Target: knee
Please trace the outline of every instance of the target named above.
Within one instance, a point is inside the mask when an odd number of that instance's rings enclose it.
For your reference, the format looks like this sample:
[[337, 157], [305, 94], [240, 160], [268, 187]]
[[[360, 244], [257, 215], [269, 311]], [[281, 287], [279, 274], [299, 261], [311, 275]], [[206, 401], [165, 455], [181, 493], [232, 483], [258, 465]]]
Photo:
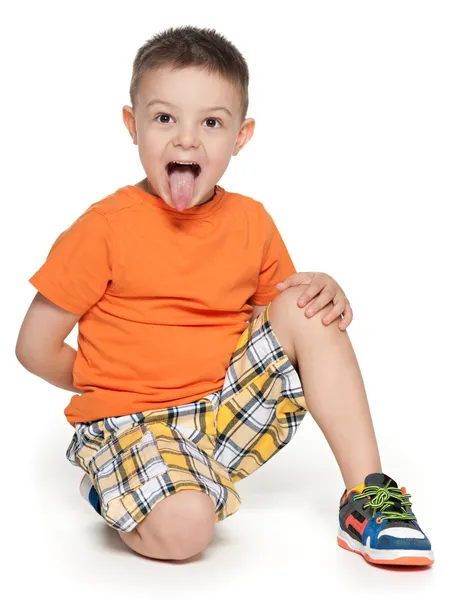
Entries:
[[309, 287], [309, 285], [300, 284], [300, 285], [293, 286], [279, 293], [279, 294], [272, 302], [270, 310], [271, 317], [276, 314], [278, 319], [283, 317], [289, 320], [294, 317], [298, 320], [299, 310], [305, 318], [302, 321], [307, 322], [312, 321], [316, 322], [321, 320], [321, 318], [316, 318], [322, 311], [327, 310], [334, 305], [331, 301], [325, 306], [318, 311], [310, 318], [305, 315], [306, 311], [318, 296], [309, 301], [306, 306], [299, 306], [298, 302], [300, 298], [306, 291]]
[[175, 560], [182, 560], [192, 557], [206, 548], [212, 538], [215, 524], [215, 505], [211, 498], [205, 493], [193, 490], [184, 490], [161, 501], [152, 512], [138, 527], [139, 532], [144, 543], [148, 540], [149, 544], [156, 539], [168, 557]]
[[295, 333], [305, 334], [307, 337], [310, 333], [327, 331], [322, 322], [324, 310], [328, 311], [333, 305], [331, 301], [311, 317], [306, 315], [306, 311], [313, 302], [312, 300], [305, 306], [301, 307], [298, 303], [300, 297], [302, 296], [309, 286], [301, 284], [296, 286], [290, 287], [283, 291], [272, 301], [269, 312], [269, 316], [272, 327], [283, 348], [294, 368], [298, 367], [294, 337]]

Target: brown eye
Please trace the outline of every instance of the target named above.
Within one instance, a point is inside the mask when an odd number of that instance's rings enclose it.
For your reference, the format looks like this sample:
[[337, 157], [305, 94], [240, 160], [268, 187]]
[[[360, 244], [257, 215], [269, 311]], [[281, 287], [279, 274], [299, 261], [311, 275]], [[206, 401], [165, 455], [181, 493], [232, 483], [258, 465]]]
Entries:
[[[160, 117], [168, 117], [169, 119], [171, 118], [170, 115], [165, 114], [161, 114], [157, 116], [156, 119], [157, 121], [159, 118]], [[165, 124], [168, 122], [166, 121], [159, 121], [157, 122]]]
[[[211, 122], [215, 122], [219, 123], [221, 122], [217, 119], [213, 118], [210, 118], [206, 119], [206, 122], [211, 123]], [[218, 128], [213, 126], [214, 127], [207, 127], [210, 128]]]

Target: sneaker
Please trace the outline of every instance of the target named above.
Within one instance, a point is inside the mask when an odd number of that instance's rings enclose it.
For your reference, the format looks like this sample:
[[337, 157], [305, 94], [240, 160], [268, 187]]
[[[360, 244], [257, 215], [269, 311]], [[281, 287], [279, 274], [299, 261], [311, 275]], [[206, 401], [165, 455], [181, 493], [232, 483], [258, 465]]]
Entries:
[[91, 480], [87, 473], [86, 473], [82, 479], [80, 485], [80, 492], [83, 497], [92, 505], [97, 512], [101, 515], [99, 496], [93, 485]]
[[344, 493], [340, 500], [338, 542], [340, 547], [362, 555], [368, 562], [380, 564], [411, 565], [423, 566], [432, 564], [434, 560], [430, 542], [419, 526], [416, 518], [410, 509], [411, 504], [408, 500], [410, 496], [404, 488], [398, 489], [396, 482], [383, 473], [374, 473], [367, 476], [364, 483]]

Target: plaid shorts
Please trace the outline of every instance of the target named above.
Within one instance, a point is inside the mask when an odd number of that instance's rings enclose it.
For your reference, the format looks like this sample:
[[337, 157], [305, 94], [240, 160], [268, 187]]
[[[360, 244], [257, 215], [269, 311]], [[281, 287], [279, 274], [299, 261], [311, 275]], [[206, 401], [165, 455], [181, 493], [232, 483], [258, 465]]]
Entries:
[[226, 373], [223, 388], [189, 404], [140, 412], [128, 415], [75, 424], [75, 432], [66, 453], [67, 460], [87, 473], [99, 497], [101, 513], [109, 526], [127, 532], [133, 530], [161, 500], [181, 490], [199, 490], [209, 495], [216, 505], [216, 523], [238, 511], [241, 501], [234, 484], [259, 468], [291, 440], [307, 411], [300, 378], [277, 339], [269, 321], [269, 304], [264, 312], [251, 322], [240, 338]]

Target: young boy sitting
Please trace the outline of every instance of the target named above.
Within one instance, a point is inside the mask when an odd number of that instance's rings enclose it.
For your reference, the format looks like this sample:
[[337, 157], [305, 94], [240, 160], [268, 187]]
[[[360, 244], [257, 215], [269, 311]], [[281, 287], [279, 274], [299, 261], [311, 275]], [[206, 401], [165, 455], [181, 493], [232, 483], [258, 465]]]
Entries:
[[[23, 321], [15, 353], [24, 367], [54, 385], [75, 392], [64, 412], [75, 431], [67, 452], [68, 460], [85, 471], [80, 491], [130, 548], [145, 556], [161, 559], [185, 559], [199, 553], [211, 540], [215, 523], [237, 512], [241, 501], [234, 484], [258, 469], [290, 441], [308, 410], [321, 429], [337, 460], [346, 488], [340, 500], [338, 542], [342, 548], [362, 554], [369, 562], [429, 566], [433, 561], [431, 546], [411, 510], [410, 495], [383, 473], [362, 377], [346, 330], [353, 313], [340, 287], [327, 275], [297, 273], [278, 230], [261, 202], [217, 186], [233, 155], [237, 156], [253, 135], [255, 120], [247, 117], [249, 76], [246, 61], [235, 47], [216, 31], [187, 26], [158, 33], [140, 49], [135, 57], [130, 91], [131, 105], [123, 107], [123, 120], [138, 151], [146, 177], [134, 185], [126, 185], [92, 205], [55, 241], [43, 266], [29, 279], [38, 291]], [[63, 342], [78, 322], [78, 352]]]

